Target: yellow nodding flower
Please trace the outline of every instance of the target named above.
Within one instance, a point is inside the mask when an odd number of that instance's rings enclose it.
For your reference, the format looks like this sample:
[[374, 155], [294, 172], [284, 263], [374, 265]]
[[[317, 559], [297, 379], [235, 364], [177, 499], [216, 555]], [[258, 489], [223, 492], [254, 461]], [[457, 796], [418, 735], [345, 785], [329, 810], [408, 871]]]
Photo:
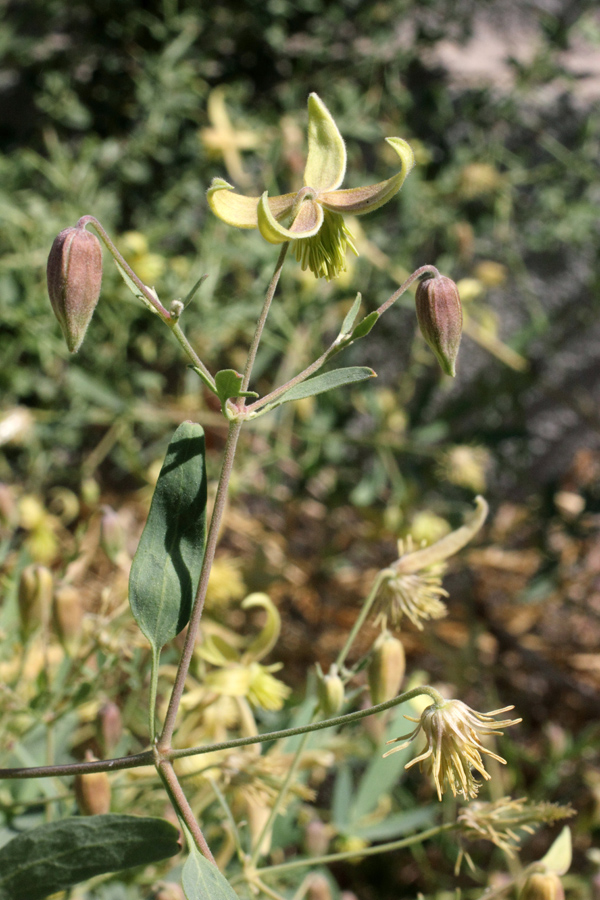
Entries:
[[439, 800], [448, 786], [454, 795], [461, 794], [466, 798], [473, 798], [477, 796], [480, 785], [473, 774], [474, 769], [486, 780], [492, 778], [485, 769], [481, 754], [486, 754], [502, 764], [507, 764], [504, 759], [486, 748], [481, 742], [480, 735], [492, 734], [503, 728], [520, 723], [522, 719], [495, 721], [492, 717], [515, 708], [511, 706], [484, 714], [478, 713], [459, 700], [449, 700], [427, 706], [418, 720], [405, 716], [408, 720], [418, 722], [417, 726], [411, 734], [402, 736], [388, 743], [405, 742], [386, 753], [384, 757], [406, 748], [422, 729], [427, 742], [424, 752], [408, 763], [405, 768], [420, 763], [420, 768], [433, 776]]
[[266, 192], [260, 197], [248, 197], [235, 193], [232, 185], [221, 178], [214, 178], [207, 192], [208, 202], [213, 212], [226, 223], [241, 228], [257, 228], [268, 242], [278, 244], [290, 241], [294, 244], [295, 254], [303, 269], [309, 268], [316, 277], [335, 278], [346, 269], [345, 255], [348, 247], [357, 255], [351, 234], [344, 221], [343, 215], [361, 215], [381, 207], [397, 193], [414, 164], [414, 154], [408, 143], [401, 138], [393, 137], [385, 139], [401, 159], [401, 171], [385, 181], [369, 186], [339, 190], [346, 171], [346, 148], [333, 117], [315, 92], [308, 97], [308, 153], [302, 188], [297, 192], [271, 197]]

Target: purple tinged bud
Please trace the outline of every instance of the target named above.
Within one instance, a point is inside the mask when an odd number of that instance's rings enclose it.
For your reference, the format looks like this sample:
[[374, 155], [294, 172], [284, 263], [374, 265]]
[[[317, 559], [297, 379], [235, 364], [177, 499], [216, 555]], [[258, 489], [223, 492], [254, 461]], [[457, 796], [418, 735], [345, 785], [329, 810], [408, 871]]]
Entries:
[[122, 723], [121, 714], [118, 706], [113, 701], [107, 701], [99, 711], [97, 725], [98, 738], [103, 750], [104, 756], [109, 757], [112, 755], [119, 742], [122, 735]]
[[455, 364], [458, 353], [462, 330], [463, 320], [461, 303], [456, 283], [446, 276], [426, 277], [419, 283], [416, 293], [416, 312], [421, 333], [436, 356], [443, 371], [450, 376], [455, 377]]
[[47, 269], [47, 280], [48, 292], [54, 312], [58, 320], [70, 351], [75, 353], [82, 344], [88, 326], [99, 298], [102, 276], [102, 252], [100, 243], [97, 237], [86, 230], [84, 226], [76, 226], [65, 229], [55, 238], [48, 258]]

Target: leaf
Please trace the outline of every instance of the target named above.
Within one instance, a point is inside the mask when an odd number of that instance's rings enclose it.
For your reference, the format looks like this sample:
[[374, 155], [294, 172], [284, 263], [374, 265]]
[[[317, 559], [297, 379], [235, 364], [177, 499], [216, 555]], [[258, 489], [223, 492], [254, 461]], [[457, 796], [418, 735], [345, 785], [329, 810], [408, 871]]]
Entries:
[[15, 837], [0, 849], [0, 900], [40, 900], [94, 876], [155, 862], [173, 856], [180, 851], [178, 829], [165, 820], [124, 815], [101, 815], [72, 818], [40, 826]]
[[216, 866], [205, 858], [196, 848], [192, 847], [188, 858], [183, 868], [182, 875], [182, 884], [187, 900], [238, 900], [236, 893]]
[[414, 748], [410, 746], [401, 751], [395, 753], [384, 759], [383, 753], [390, 749], [385, 743], [407, 730], [407, 723], [402, 714], [406, 712], [411, 715], [416, 716], [420, 715], [420, 709], [409, 702], [407, 711], [406, 704], [400, 704], [396, 709], [381, 743], [374, 752], [373, 756], [361, 780], [357, 790], [350, 817], [352, 823], [356, 823], [357, 828], [362, 819], [374, 811], [377, 807], [381, 796], [391, 791], [394, 785], [398, 783], [403, 773], [404, 766], [414, 754]]
[[341, 326], [340, 335], [344, 336], [349, 334], [352, 330], [356, 317], [358, 314], [362, 300], [362, 296], [359, 291], [352, 306], [346, 315]]
[[225, 369], [216, 373], [215, 378], [216, 393], [221, 401], [222, 406], [224, 407], [228, 399], [240, 397], [258, 397], [258, 393], [251, 391], [241, 391], [241, 385], [243, 380], [243, 376], [232, 369]]
[[372, 330], [379, 317], [379, 313], [373, 311], [364, 318], [353, 330], [350, 337], [352, 341], [356, 340], [365, 336]]
[[352, 835], [370, 841], [391, 840], [432, 825], [438, 812], [437, 806], [430, 805], [422, 808], [413, 809], [391, 815], [382, 821], [352, 828]]
[[360, 382], [376, 376], [375, 372], [369, 367], [348, 367], [346, 368], [336, 369], [326, 373], [309, 379], [296, 385], [276, 400], [269, 408], [273, 408], [283, 403], [302, 399], [320, 394], [344, 385]]
[[[158, 315], [159, 315], [157, 310], [148, 299], [140, 288], [139, 288], [119, 262], [115, 258], [114, 262], [126, 285], [135, 297], [142, 301], [150, 311]], [[147, 289], [158, 299], [156, 292], [151, 288]]]
[[559, 876], [567, 873], [571, 865], [572, 859], [572, 844], [570, 828], [568, 826], [564, 826], [560, 833], [540, 862], [547, 872], [554, 873]]
[[199, 579], [204, 552], [207, 491], [206, 484], [204, 431], [200, 425], [187, 422], [179, 426], [170, 442], [154, 493], [148, 518], [132, 563], [129, 584], [129, 600], [136, 621], [156, 653], [182, 630], [188, 622]]
[[348, 765], [342, 765], [338, 770], [337, 776], [334, 785], [332, 803], [332, 820], [337, 829], [345, 834], [349, 821], [349, 813], [353, 795], [353, 787], [350, 769]]

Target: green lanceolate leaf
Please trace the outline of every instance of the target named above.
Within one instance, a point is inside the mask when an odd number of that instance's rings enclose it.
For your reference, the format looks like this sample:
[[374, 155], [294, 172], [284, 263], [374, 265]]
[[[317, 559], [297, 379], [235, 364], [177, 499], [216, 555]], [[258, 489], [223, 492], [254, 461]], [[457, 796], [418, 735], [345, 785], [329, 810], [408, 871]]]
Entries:
[[187, 900], [238, 900], [237, 896], [228, 882], [215, 865], [207, 860], [196, 848], [192, 846], [190, 854], [183, 868], [182, 877], [182, 884]]
[[352, 306], [344, 318], [340, 332], [340, 335], [348, 335], [352, 330], [362, 302], [362, 296], [359, 291]]
[[180, 851], [178, 830], [166, 820], [123, 815], [101, 815], [72, 818], [44, 825], [26, 832], [11, 840], [0, 849], [0, 900], [40, 900], [92, 877], [158, 861], [173, 856]]
[[326, 373], [309, 379], [296, 385], [276, 400], [270, 408], [274, 408], [280, 404], [313, 396], [349, 384], [361, 382], [377, 375], [370, 367], [348, 367], [330, 371]]
[[206, 484], [204, 431], [200, 425], [187, 422], [179, 426], [170, 442], [154, 493], [148, 518], [132, 564], [129, 582], [129, 600], [136, 621], [156, 653], [182, 630], [188, 622], [199, 579], [204, 552], [207, 491]]
[[374, 311], [370, 313], [355, 326], [351, 334], [351, 341], [354, 341], [369, 334], [380, 316], [378, 312]]

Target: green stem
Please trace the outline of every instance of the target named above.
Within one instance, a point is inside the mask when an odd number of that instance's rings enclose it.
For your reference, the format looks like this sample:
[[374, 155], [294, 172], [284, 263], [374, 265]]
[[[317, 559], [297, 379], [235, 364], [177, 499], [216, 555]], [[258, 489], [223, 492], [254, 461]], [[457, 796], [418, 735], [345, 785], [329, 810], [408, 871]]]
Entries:
[[366, 620], [379, 591], [381, 585], [386, 576], [385, 570], [378, 573], [371, 590], [363, 605], [361, 610], [344, 645], [337, 658], [336, 663], [338, 670], [342, 670], [341, 669], [356, 637]]
[[[255, 744], [275, 741], [333, 727], [341, 727], [367, 717], [387, 710], [423, 694], [430, 696], [435, 703], [443, 704], [444, 700], [441, 694], [430, 686], [419, 686], [388, 701], [371, 707], [333, 718], [305, 725], [273, 732], [238, 738], [223, 742], [199, 747], [165, 751], [164, 757], [171, 760], [193, 756]], [[0, 770], [0, 777], [2, 777], [2, 770]]]
[[375, 855], [381, 853], [403, 848], [420, 843], [439, 834], [457, 828], [456, 823], [449, 823], [437, 826], [403, 839], [358, 850], [341, 852], [317, 857], [311, 857], [304, 859], [298, 859], [258, 869], [259, 876], [282, 872], [300, 868], [327, 865], [335, 862]]
[[230, 826], [238, 855], [241, 860], [243, 856], [243, 850], [239, 831], [233, 815], [225, 797], [218, 786], [214, 779], [209, 776], [207, 779], [221, 807]]
[[261, 847], [266, 836], [270, 831], [285, 799], [289, 788], [297, 772], [307, 742], [310, 736], [310, 732], [306, 732], [299, 743], [291, 765], [288, 770], [287, 774], [273, 805], [268, 818], [261, 831], [251, 855], [250, 866], [255, 867], [261, 854]]
[[272, 300], [279, 281], [282, 269], [289, 246], [289, 241], [282, 245], [275, 269], [267, 290], [262, 310], [259, 318], [248, 354], [241, 386], [241, 391], [246, 391], [249, 384], [252, 370]]

